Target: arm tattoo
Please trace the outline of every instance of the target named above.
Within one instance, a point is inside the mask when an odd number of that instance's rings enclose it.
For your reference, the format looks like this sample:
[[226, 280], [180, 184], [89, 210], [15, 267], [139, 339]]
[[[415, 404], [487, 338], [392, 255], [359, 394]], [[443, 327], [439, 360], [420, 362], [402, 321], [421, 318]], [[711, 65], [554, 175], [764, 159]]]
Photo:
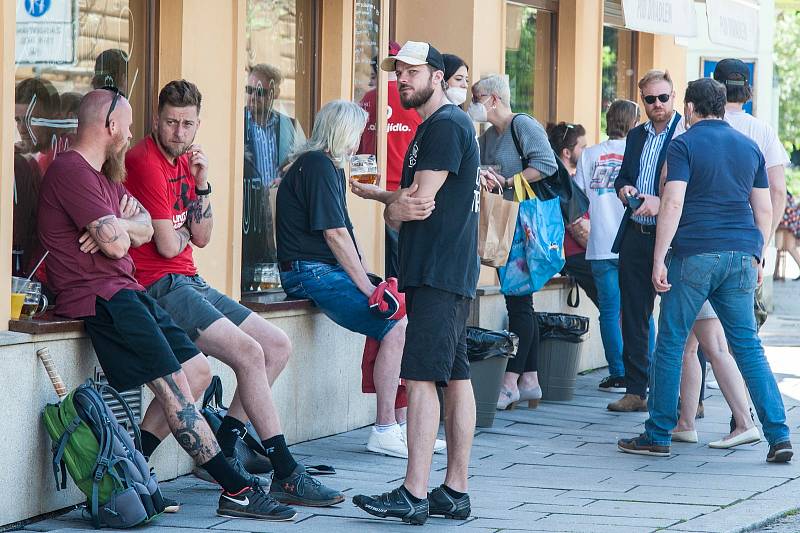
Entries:
[[206, 208], [203, 212], [203, 218], [206, 219], [212, 218], [213, 215], [212, 210], [211, 204], [209, 203]]
[[204, 208], [203, 205], [205, 201], [204, 197], [199, 197], [194, 201], [193, 201], [188, 211], [188, 220], [192, 223], [197, 224], [201, 223], [205, 219], [210, 219], [213, 215], [210, 201]]
[[176, 231], [179, 241], [179, 251], [183, 251], [188, 244], [191, 238], [191, 234], [189, 230], [185, 225]]
[[119, 238], [114, 220], [117, 218], [113, 215], [109, 215], [99, 219], [96, 221], [89, 224], [88, 228], [98, 243], [109, 244], [118, 240]]

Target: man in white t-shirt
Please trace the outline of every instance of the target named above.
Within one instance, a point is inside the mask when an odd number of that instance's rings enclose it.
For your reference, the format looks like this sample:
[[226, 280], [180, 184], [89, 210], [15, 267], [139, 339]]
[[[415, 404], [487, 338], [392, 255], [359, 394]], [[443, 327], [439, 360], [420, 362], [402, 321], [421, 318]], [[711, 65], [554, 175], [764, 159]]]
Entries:
[[[592, 224], [586, 251], [586, 259], [590, 265], [597, 289], [600, 314], [600, 330], [606, 358], [609, 366], [609, 375], [600, 382], [599, 389], [603, 391], [624, 393], [626, 389], [624, 378], [625, 374], [622, 351], [623, 345], [620, 323], [620, 299], [618, 255], [611, 250], [626, 208], [617, 197], [614, 184], [622, 164], [628, 131], [639, 122], [640, 110], [637, 104], [628, 100], [615, 100], [607, 111], [607, 133], [609, 140], [583, 150], [576, 169], [575, 182], [587, 195], [590, 202], [589, 211]], [[655, 328], [651, 318], [650, 333], [654, 336]], [[654, 342], [651, 337], [650, 343], [651, 351]]]
[[733, 128], [753, 140], [758, 146], [764, 156], [768, 175], [770, 193], [773, 209], [771, 233], [773, 235], [784, 213], [786, 197], [785, 167], [789, 164], [789, 157], [773, 128], [767, 123], [754, 117], [743, 110], [743, 106], [753, 97], [749, 78], [750, 74], [747, 65], [739, 59], [728, 58], [720, 61], [712, 74], [715, 80], [725, 85], [727, 90], [727, 102], [724, 118]]

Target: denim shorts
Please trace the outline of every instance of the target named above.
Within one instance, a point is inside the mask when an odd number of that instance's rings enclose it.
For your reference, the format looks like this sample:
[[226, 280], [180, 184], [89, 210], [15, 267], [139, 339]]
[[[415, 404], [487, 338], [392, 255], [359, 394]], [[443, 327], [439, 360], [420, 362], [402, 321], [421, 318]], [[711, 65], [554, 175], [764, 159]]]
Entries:
[[250, 310], [213, 288], [199, 275], [189, 276], [178, 274], [168, 274], [147, 287], [148, 294], [157, 301], [162, 308], [167, 311], [177, 325], [185, 331], [192, 341], [196, 341], [202, 331], [221, 318], [227, 318], [238, 327], [252, 314]]
[[281, 272], [281, 283], [287, 295], [296, 298], [307, 298], [313, 301], [332, 321], [349, 330], [381, 341], [398, 321], [387, 320], [372, 313], [369, 308], [368, 297], [361, 292], [349, 276], [339, 265], [312, 261], [292, 261], [292, 270]]

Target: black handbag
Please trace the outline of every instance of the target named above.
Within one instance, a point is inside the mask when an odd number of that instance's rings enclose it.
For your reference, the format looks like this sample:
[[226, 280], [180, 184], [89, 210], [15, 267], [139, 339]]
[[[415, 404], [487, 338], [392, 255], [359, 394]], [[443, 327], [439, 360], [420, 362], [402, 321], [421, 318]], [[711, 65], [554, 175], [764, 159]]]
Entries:
[[[554, 151], [557, 168], [555, 173], [540, 180], [529, 183], [537, 197], [543, 200], [548, 200], [558, 197], [563, 217], [566, 224], [572, 223], [585, 215], [589, 208], [589, 200], [585, 193], [577, 186], [557, 154]], [[517, 133], [514, 127], [514, 121], [521, 115], [530, 116], [525, 114], [516, 114], [512, 119], [510, 126], [512, 138], [524, 169], [529, 167], [529, 160], [522, 150]]]
[[[273, 469], [254, 427], [249, 421], [246, 425], [246, 434], [235, 443], [235, 457], [241, 461], [247, 471], [253, 474], [264, 474], [271, 473]], [[218, 430], [227, 411], [227, 407], [222, 404], [223, 387], [220, 377], [215, 375], [204, 394], [201, 411], [215, 435]]]

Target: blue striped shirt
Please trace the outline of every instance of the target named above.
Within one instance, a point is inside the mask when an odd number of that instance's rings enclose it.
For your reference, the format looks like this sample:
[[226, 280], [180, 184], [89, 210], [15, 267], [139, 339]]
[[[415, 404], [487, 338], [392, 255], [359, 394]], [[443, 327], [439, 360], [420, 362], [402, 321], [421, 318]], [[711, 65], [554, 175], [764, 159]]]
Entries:
[[279, 127], [279, 122], [277, 113], [271, 113], [270, 117], [264, 127], [259, 126], [252, 118], [248, 110], [246, 110], [246, 136], [245, 141], [251, 148], [254, 154], [254, 161], [259, 175], [250, 178], [258, 182], [260, 186], [266, 188], [276, 179], [279, 162], [278, 158], [277, 131]]
[[[651, 195], [655, 195], [657, 181], [660, 176], [657, 176], [657, 166], [659, 155], [666, 140], [673, 122], [677, 119], [678, 113], [674, 113], [667, 125], [661, 133], [656, 133], [655, 129], [649, 120], [644, 127], [647, 133], [647, 137], [642, 150], [640, 161], [639, 173], [636, 184], [636, 188], [640, 194]], [[656, 225], [656, 217], [643, 216], [633, 216], [632, 219], [642, 225]]]

